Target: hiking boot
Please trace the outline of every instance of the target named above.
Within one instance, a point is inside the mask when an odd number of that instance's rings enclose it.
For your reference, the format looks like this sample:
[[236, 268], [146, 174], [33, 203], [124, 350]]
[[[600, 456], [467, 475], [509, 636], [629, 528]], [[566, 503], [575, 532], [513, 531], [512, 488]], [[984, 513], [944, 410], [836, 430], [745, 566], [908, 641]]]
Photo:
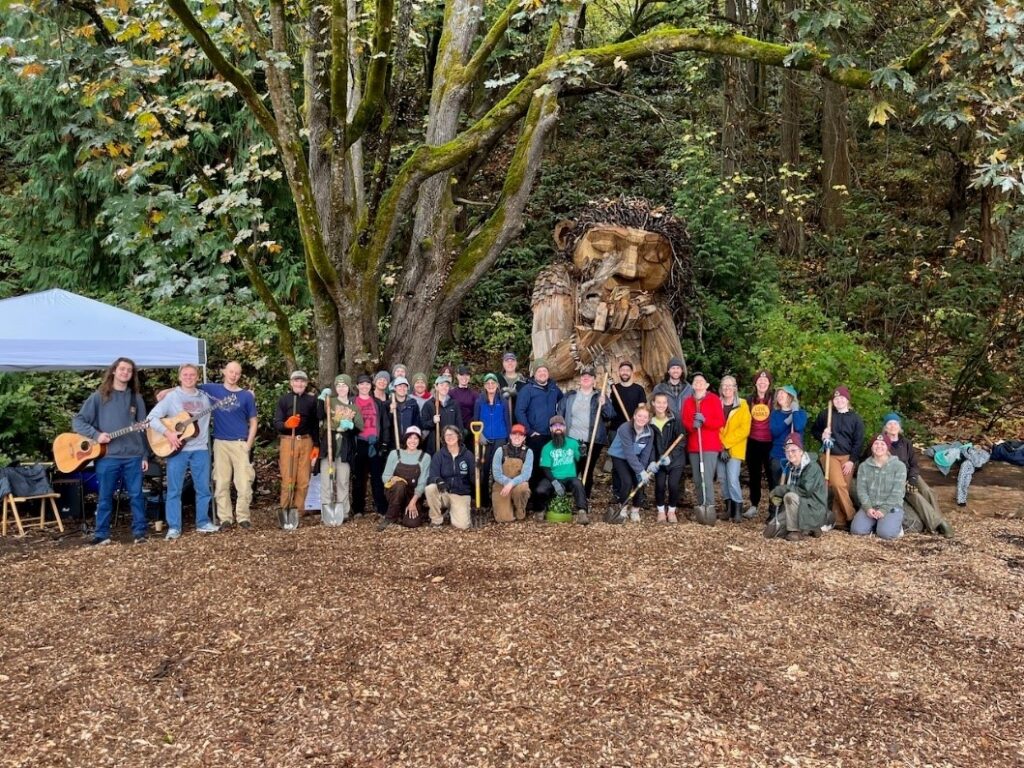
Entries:
[[815, 527], [804, 531], [805, 535], [811, 538], [820, 538], [822, 535], [822, 529]]
[[805, 538], [805, 534], [801, 531], [790, 531], [785, 535], [785, 540], [789, 542], [794, 542], [801, 541]]
[[670, 524], [677, 524], [678, 520], [676, 510], [670, 509], [667, 513], [667, 522]]
[[238, 527], [242, 529], [247, 530], [251, 529], [252, 526], [250, 521], [243, 521], [239, 523], [238, 522]]
[[540, 523], [545, 522], [546, 512], [544, 511], [535, 511], [534, 514], [534, 521]]
[[590, 521], [587, 511], [582, 509], [578, 509], [576, 513], [576, 517], [575, 522], [579, 525], [588, 525]]
[[377, 532], [383, 531], [392, 523], [385, 517], [381, 517], [381, 518], [377, 525]]
[[936, 532], [942, 536], [946, 538], [954, 538], [954, 532], [952, 526], [948, 522], [944, 521], [936, 527]]
[[758, 513], [758, 507], [751, 505], [743, 514], [744, 519], [753, 519], [757, 517]]
[[231, 520], [219, 522], [219, 530], [222, 532], [227, 532], [231, 530], [233, 526], [233, 522]]
[[638, 523], [641, 521], [640, 510], [637, 508], [632, 508], [629, 514], [629, 518], [631, 522]]
[[114, 542], [109, 538], [95, 538], [89, 542], [89, 546], [97, 546], [95, 547], [110, 545]]

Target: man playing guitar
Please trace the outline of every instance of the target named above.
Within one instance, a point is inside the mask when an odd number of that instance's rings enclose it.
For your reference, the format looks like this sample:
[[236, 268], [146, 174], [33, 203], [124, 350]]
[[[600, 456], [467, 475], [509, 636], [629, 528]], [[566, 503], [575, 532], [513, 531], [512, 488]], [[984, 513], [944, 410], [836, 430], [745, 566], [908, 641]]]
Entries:
[[120, 480], [130, 498], [132, 514], [132, 532], [136, 543], [145, 541], [147, 529], [143, 491], [143, 474], [148, 468], [149, 449], [142, 431], [132, 431], [111, 442], [110, 433], [130, 426], [141, 419], [146, 410], [133, 360], [120, 356], [108, 368], [99, 389], [87, 399], [73, 421], [73, 430], [107, 447], [104, 455], [94, 461], [99, 487], [95, 534], [92, 545], [110, 544], [110, 530], [114, 494]]

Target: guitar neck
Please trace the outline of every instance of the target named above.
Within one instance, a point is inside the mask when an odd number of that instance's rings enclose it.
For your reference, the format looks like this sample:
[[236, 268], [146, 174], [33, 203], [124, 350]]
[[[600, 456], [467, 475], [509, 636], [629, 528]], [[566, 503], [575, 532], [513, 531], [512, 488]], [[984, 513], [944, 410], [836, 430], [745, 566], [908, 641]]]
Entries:
[[233, 403], [236, 399], [234, 395], [232, 395], [221, 400], [208, 407], [201, 410], [192, 415], [191, 416], [187, 423], [194, 423], [207, 415], [220, 408], [224, 407]]
[[141, 427], [148, 425], [148, 422], [139, 422], [141, 423], [136, 423], [113, 432], [108, 433], [111, 440], [115, 439], [135, 431], [139, 431]]

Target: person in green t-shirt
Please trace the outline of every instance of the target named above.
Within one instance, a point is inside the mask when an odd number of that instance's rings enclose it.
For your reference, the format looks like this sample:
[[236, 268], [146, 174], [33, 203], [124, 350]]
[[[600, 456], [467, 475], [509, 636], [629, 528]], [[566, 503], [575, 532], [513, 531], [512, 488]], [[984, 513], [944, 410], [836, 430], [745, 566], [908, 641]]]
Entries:
[[[581, 458], [580, 444], [577, 440], [567, 437], [565, 419], [559, 415], [550, 417], [549, 424], [551, 440], [542, 447], [539, 464], [543, 477], [537, 485], [537, 495], [548, 502], [552, 496], [561, 496], [568, 492], [573, 493], [576, 523], [583, 525], [589, 524], [587, 495], [583, 484], [576, 474], [577, 463]], [[538, 512], [535, 517], [539, 521], [544, 520], [544, 512]]]

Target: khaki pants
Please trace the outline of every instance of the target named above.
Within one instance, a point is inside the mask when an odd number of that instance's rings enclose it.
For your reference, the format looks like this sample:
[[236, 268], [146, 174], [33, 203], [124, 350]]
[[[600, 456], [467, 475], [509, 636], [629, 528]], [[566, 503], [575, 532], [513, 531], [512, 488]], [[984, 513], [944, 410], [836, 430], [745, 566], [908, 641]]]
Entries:
[[311, 467], [310, 458], [312, 447], [312, 440], [310, 436], [298, 436], [294, 439], [289, 436], [282, 436], [280, 442], [279, 463], [281, 478], [280, 507], [284, 509], [303, 509], [310, 481]]
[[249, 458], [249, 451], [246, 441], [213, 440], [213, 479], [217, 516], [220, 523], [230, 523], [232, 519], [231, 496], [230, 490], [233, 479], [237, 495], [237, 502], [234, 515], [237, 523], [249, 522], [255, 472]]
[[500, 493], [503, 487], [500, 483], [493, 483], [491, 495], [494, 517], [496, 522], [511, 522], [515, 520], [525, 520], [527, 508], [530, 496], [530, 489], [528, 481], [515, 485], [508, 496], [504, 496]]
[[464, 530], [471, 528], [471, 497], [440, 492], [435, 484], [426, 485], [425, 495], [429, 511], [430, 520], [433, 525], [441, 525], [443, 521], [443, 513], [447, 508], [449, 512], [451, 523], [454, 527]]
[[[834, 455], [830, 457], [830, 467], [828, 477], [828, 484], [834, 494], [832, 506], [835, 516], [835, 526], [848, 527], [856, 512], [855, 508], [850, 495], [850, 481], [853, 477], [847, 478], [842, 471], [842, 466], [851, 458], [847, 455]], [[820, 463], [824, 470], [826, 464], [826, 455], [821, 453]]]
[[336, 459], [334, 463], [334, 475], [333, 490], [329, 470], [330, 460], [325, 458], [320, 460], [321, 520], [323, 525], [334, 526], [340, 525], [350, 517], [350, 500], [349, 496], [350, 470], [349, 464]]
[[799, 494], [795, 492], [787, 492], [783, 497], [783, 501], [785, 513], [785, 532], [800, 531], [799, 520], [800, 502], [801, 500]]

